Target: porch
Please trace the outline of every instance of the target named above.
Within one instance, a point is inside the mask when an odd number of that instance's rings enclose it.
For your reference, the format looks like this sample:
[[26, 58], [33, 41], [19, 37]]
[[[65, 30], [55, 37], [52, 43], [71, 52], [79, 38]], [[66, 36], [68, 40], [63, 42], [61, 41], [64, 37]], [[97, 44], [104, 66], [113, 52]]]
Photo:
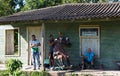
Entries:
[[[61, 70], [56, 71], [48, 70], [49, 76], [69, 76], [71, 74], [75, 74], [77, 76], [120, 76], [120, 71], [118, 70], [93, 70], [88, 69], [84, 70], [76, 70], [78, 71], [70, 70], [65, 70], [61, 71]], [[22, 71], [31, 72], [35, 70], [33, 70], [32, 66], [26, 65], [24, 65], [22, 69]], [[4, 64], [0, 64], [0, 70], [6, 70], [5, 65]], [[34, 71], [39, 71], [40, 70], [36, 70]]]

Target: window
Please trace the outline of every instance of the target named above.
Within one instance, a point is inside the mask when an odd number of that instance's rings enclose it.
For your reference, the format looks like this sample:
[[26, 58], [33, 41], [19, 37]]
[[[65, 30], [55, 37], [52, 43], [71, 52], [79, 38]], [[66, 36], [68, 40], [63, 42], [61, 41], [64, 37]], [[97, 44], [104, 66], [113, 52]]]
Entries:
[[5, 55], [18, 55], [19, 53], [19, 30], [17, 29], [9, 29], [5, 31], [6, 35], [6, 39], [5, 50]]
[[80, 31], [80, 35], [83, 36], [98, 36], [98, 28], [81, 28]]
[[87, 51], [88, 48], [92, 48], [91, 49], [95, 54], [95, 55], [99, 57], [99, 49], [100, 51], [99, 47], [100, 49], [99, 41], [100, 43], [99, 36], [99, 27], [80, 27], [79, 32], [80, 36], [79, 34], [80, 38], [80, 52], [82, 56], [84, 52]]

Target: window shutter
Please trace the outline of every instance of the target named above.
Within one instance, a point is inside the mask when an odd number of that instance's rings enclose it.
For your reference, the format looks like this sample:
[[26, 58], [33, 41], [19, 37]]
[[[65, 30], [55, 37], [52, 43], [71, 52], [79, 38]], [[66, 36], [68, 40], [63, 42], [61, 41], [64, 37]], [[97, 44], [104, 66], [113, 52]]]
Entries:
[[6, 55], [14, 55], [14, 30], [6, 30]]

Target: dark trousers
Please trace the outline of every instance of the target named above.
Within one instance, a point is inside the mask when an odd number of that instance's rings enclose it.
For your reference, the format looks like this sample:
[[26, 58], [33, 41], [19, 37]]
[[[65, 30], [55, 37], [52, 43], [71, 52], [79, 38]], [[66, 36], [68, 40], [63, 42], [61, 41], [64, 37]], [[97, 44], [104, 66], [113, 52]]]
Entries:
[[50, 51], [49, 54], [49, 64], [51, 67], [54, 66], [54, 62], [53, 51]]
[[65, 59], [63, 59], [63, 65], [68, 66], [70, 66], [70, 62], [69, 57]]
[[85, 57], [83, 60], [82, 67], [82, 69], [93, 69], [94, 67], [94, 61], [93, 59], [90, 63]]

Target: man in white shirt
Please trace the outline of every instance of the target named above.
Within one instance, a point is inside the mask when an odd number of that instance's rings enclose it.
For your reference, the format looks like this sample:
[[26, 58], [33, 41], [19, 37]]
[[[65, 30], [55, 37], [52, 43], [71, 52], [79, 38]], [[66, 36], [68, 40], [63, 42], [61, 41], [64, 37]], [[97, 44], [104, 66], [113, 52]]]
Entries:
[[35, 35], [32, 35], [32, 40], [30, 40], [30, 46], [33, 60], [34, 70], [36, 70], [36, 60], [37, 58], [38, 68], [39, 70], [40, 68], [40, 61], [39, 50], [39, 46], [41, 46], [40, 42], [38, 41], [40, 40], [37, 40]]

